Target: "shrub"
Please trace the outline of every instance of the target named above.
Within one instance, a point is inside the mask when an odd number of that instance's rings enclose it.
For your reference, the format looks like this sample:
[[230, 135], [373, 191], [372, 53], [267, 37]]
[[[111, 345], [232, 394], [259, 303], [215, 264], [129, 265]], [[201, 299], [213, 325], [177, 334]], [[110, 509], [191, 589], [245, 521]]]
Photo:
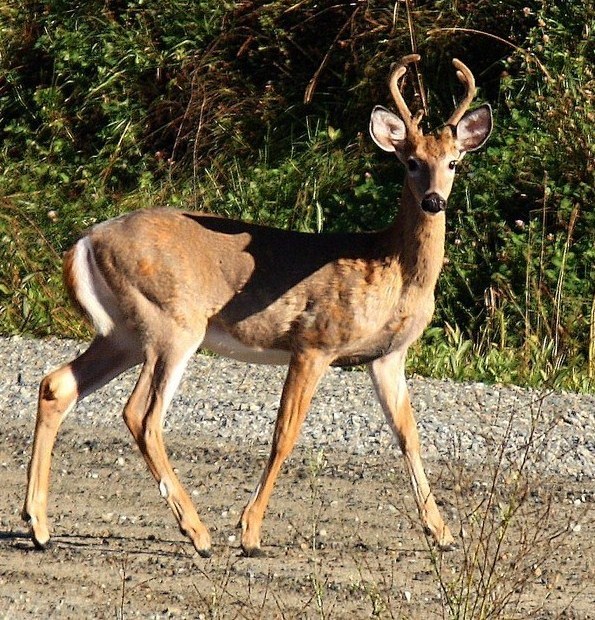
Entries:
[[[371, 229], [384, 225], [392, 216], [399, 194], [400, 172], [392, 159], [378, 154], [366, 134], [367, 116], [374, 103], [390, 104], [385, 82], [391, 63], [415, 45], [423, 55], [421, 73], [428, 89], [428, 128], [444, 121], [460, 91], [449, 59], [461, 56], [477, 75], [481, 97], [494, 105], [497, 125], [487, 150], [465, 163], [451, 200], [448, 236], [448, 262], [439, 286], [436, 327], [426, 342], [450, 349], [456, 332], [469, 355], [495, 361], [490, 376], [533, 382], [535, 360], [541, 360], [542, 379], [565, 368], [583, 375], [595, 374], [593, 249], [593, 96], [592, 1], [492, 3], [484, 0], [389, 3], [385, 0], [328, 4], [276, 0], [266, 3], [174, 0], [166, 5], [155, 0], [89, 1], [77, 3], [7, 3], [0, 12], [3, 39], [0, 43], [0, 147], [2, 208], [0, 261], [1, 331], [71, 333], [70, 318], [58, 320], [63, 302], [58, 286], [60, 253], [87, 225], [125, 210], [161, 204], [206, 209], [237, 217], [305, 230]], [[429, 359], [417, 356], [421, 368], [436, 374]]]

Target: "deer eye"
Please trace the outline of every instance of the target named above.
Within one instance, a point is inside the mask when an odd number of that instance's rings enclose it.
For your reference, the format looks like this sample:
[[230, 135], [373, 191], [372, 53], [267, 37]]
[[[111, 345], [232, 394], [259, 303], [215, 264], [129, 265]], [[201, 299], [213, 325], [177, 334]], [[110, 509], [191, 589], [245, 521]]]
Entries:
[[420, 167], [419, 163], [415, 159], [411, 158], [407, 161], [407, 166], [409, 171], [412, 172], [416, 172]]
[[455, 170], [457, 165], [457, 162], [454, 160], [453, 160], [449, 162], [449, 169], [451, 170]]

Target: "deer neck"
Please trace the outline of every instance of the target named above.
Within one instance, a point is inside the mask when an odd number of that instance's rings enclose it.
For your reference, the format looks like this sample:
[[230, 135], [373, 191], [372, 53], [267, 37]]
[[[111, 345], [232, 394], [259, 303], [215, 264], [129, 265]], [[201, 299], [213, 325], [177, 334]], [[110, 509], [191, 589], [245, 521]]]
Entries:
[[403, 279], [403, 283], [422, 288], [427, 288], [433, 291], [444, 261], [445, 232], [445, 213], [431, 214], [424, 212], [418, 205], [407, 183], [403, 189], [400, 209], [392, 225], [389, 229], [392, 245], [396, 255]]

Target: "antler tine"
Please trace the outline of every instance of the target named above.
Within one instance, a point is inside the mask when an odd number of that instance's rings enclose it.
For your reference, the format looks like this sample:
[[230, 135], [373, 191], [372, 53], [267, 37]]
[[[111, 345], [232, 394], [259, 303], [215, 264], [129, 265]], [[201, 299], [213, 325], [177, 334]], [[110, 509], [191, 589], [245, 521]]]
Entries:
[[399, 113], [408, 131], [416, 130], [423, 115], [423, 111], [418, 112], [414, 117], [411, 113], [404, 99], [399, 87], [399, 81], [405, 74], [410, 63], [419, 62], [421, 57], [417, 54], [410, 54], [402, 58], [400, 64], [394, 71], [390, 79], [389, 87]]
[[457, 71], [456, 73], [459, 80], [466, 85], [466, 94], [457, 107], [449, 119], [446, 124], [449, 125], [456, 126], [463, 116], [469, 107], [476, 94], [475, 80], [473, 75], [469, 68], [464, 63], [457, 59], [453, 59], [453, 64]]

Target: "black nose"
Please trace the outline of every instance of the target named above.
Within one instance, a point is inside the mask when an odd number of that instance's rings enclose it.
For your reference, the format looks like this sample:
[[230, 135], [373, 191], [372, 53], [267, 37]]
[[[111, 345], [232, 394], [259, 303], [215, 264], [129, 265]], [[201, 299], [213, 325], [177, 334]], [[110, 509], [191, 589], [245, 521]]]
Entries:
[[446, 200], [444, 199], [438, 194], [434, 192], [429, 194], [424, 197], [421, 203], [421, 206], [424, 211], [431, 213], [437, 213], [446, 209]]

